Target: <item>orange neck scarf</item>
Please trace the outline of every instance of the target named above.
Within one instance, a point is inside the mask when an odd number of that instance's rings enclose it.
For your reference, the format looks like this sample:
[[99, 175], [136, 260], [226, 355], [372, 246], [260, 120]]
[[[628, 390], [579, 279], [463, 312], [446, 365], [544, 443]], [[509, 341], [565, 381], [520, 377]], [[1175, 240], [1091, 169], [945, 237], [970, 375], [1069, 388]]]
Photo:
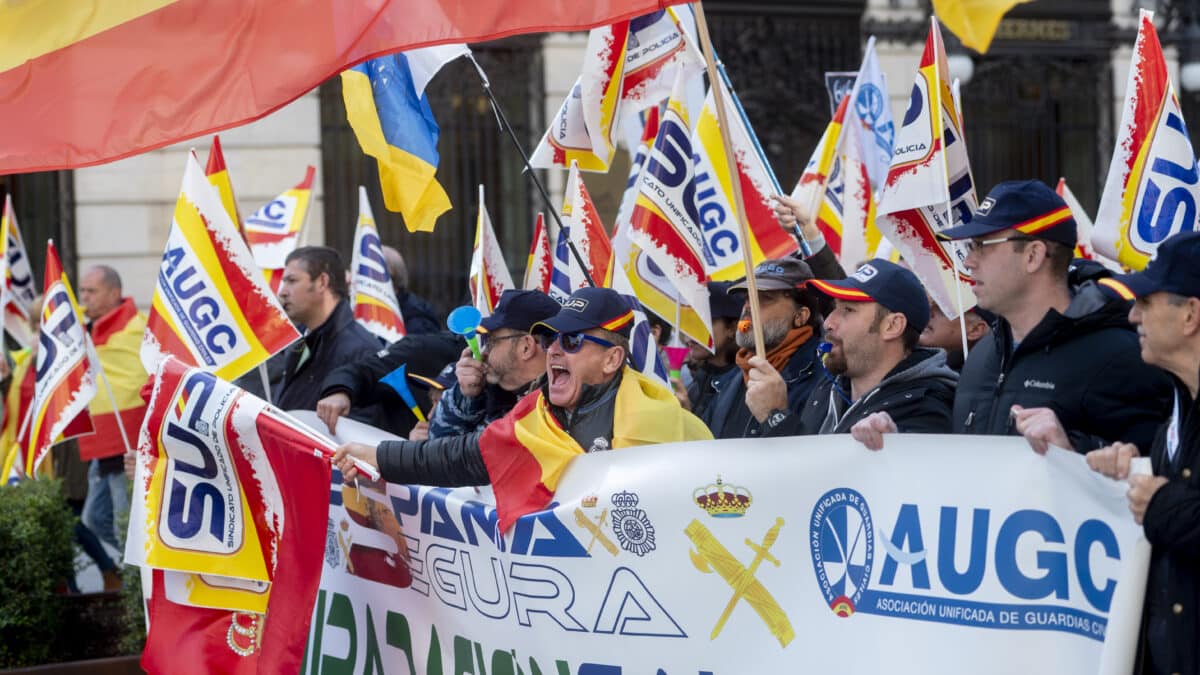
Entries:
[[[766, 354], [766, 359], [777, 371], [782, 372], [795, 351], [812, 337], [813, 330], [810, 325], [797, 328], [792, 328], [781, 343]], [[742, 369], [744, 382], [748, 382], [749, 360], [756, 352], [752, 349], [739, 349], [736, 358], [737, 365]]]

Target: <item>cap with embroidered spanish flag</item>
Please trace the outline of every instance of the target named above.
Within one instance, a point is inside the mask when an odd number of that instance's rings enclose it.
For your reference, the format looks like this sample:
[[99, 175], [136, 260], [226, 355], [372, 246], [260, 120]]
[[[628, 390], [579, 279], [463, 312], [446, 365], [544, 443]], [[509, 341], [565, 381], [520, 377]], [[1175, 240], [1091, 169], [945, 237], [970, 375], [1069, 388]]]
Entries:
[[845, 279], [834, 281], [813, 279], [807, 282], [808, 287], [836, 299], [853, 302], [874, 302], [893, 312], [905, 315], [908, 325], [919, 332], [924, 330], [930, 320], [930, 304], [925, 290], [914, 273], [902, 266], [880, 258], [865, 262], [851, 275]]
[[967, 223], [941, 231], [938, 235], [943, 240], [960, 240], [982, 237], [1006, 230], [1015, 230], [1027, 236], [1054, 242], [1074, 248], [1078, 240], [1077, 225], [1067, 204], [1052, 188], [1038, 180], [1005, 181], [996, 185], [979, 205]]
[[1113, 291], [1126, 300], [1141, 298], [1157, 292], [1167, 292], [1186, 297], [1200, 297], [1200, 246], [1200, 232], [1179, 232], [1166, 239], [1158, 246], [1145, 269], [1140, 272], [1100, 279], [1097, 283]]
[[556, 315], [534, 324], [530, 329], [531, 334], [550, 333], [575, 333], [596, 328], [602, 328], [629, 338], [634, 322], [634, 313], [629, 301], [612, 289], [595, 287], [586, 287], [576, 291], [563, 303], [562, 307]]

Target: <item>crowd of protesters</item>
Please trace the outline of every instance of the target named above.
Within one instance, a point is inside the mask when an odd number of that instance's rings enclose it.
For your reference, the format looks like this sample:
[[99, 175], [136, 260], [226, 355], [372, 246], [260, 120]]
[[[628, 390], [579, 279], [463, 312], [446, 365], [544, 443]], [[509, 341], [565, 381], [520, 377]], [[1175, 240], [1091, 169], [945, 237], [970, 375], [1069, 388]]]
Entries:
[[[940, 233], [960, 246], [978, 305], [951, 319], [903, 262], [871, 258], [847, 275], [801, 207], [782, 196], [775, 207], [782, 227], [804, 233], [809, 254], [764, 261], [753, 270], [753, 283], [709, 283], [712, 347], [684, 338], [689, 358], [671, 393], [629, 365], [635, 306], [609, 288], [580, 288], [563, 305], [538, 291], [508, 290], [478, 328], [483, 350], [477, 358], [462, 337], [446, 330], [434, 306], [408, 290], [408, 266], [395, 248], [384, 251], [409, 335], [386, 346], [353, 320], [343, 256], [327, 247], [302, 247], [289, 255], [278, 299], [304, 337], [238, 383], [285, 409], [312, 410], [336, 433], [339, 418], [350, 417], [394, 434], [404, 440], [342, 445], [333, 460], [347, 480], [357, 474], [356, 460], [377, 467], [388, 481], [451, 486], [481, 485], [499, 479], [484, 460], [482, 447], [512, 442], [518, 415], [539, 414], [555, 432], [549, 442], [577, 454], [672, 440], [723, 439], [847, 433], [870, 449], [885, 451], [889, 433], [1021, 435], [1040, 454], [1052, 446], [1085, 454], [1093, 470], [1129, 482], [1129, 507], [1153, 546], [1144, 635], [1144, 661], [1155, 672], [1198, 672], [1200, 664], [1200, 418], [1200, 233], [1182, 232], [1166, 240], [1144, 272], [1122, 276], [1075, 257], [1077, 227], [1061, 197], [1040, 181], [1011, 181], [995, 186], [967, 223]], [[119, 584], [111, 554], [130, 498], [121, 470], [122, 435], [109, 434], [56, 449], [56, 471], [67, 478], [67, 500], [82, 518], [76, 539], [104, 574], [106, 589]], [[98, 265], [81, 276], [80, 299], [106, 371], [136, 362], [135, 342], [123, 339], [146, 325], [112, 269]], [[124, 438], [137, 431], [136, 372], [119, 378], [118, 410], [103, 402], [92, 414], [127, 420]], [[7, 380], [9, 407], [32, 395], [32, 355], [20, 352]], [[404, 364], [425, 422], [381, 379]], [[1154, 474], [1130, 476], [1130, 459], [1149, 455]], [[653, 410], [653, 416], [623, 417], [622, 410]], [[752, 316], [747, 293], [757, 292], [758, 315]], [[755, 330], [761, 331], [765, 353], [755, 353]]]

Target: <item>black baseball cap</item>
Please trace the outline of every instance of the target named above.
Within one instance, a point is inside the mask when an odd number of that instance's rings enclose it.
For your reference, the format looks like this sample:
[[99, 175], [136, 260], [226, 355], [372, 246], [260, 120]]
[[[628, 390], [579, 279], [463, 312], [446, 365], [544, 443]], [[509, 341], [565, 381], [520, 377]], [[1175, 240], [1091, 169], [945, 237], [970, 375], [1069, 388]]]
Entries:
[[620, 334], [628, 339], [634, 323], [634, 314], [632, 305], [626, 298], [612, 289], [595, 287], [587, 287], [575, 291], [564, 303], [555, 315], [532, 325], [530, 332], [536, 334], [549, 332], [556, 333], [575, 333], [595, 328], [602, 328]]
[[920, 332], [927, 326], [930, 318], [930, 306], [926, 292], [914, 273], [902, 266], [880, 258], [865, 262], [850, 276], [839, 281], [809, 280], [808, 286], [828, 296], [845, 301], [858, 302], [875, 302], [893, 312], [904, 314], [909, 326]]
[[[757, 290], [761, 291], [784, 290], [800, 289], [806, 281], [813, 279], [815, 275], [809, 265], [805, 262], [793, 257], [786, 257], [766, 260], [755, 267], [754, 274]], [[743, 280], [728, 287], [728, 292], [748, 292], [748, 283]]]
[[731, 282], [722, 282], [712, 281], [707, 284], [709, 293], [711, 318], [715, 319], [719, 318], [740, 319], [745, 302], [744, 297], [737, 296], [730, 294]]
[[1003, 230], [1014, 229], [1028, 236], [1058, 243], [1072, 248], [1076, 247], [1078, 236], [1077, 225], [1067, 204], [1054, 190], [1039, 180], [1005, 181], [995, 186], [978, 206], [968, 223], [941, 231], [938, 237], [947, 240], [961, 240], [989, 235]]
[[1097, 283], [1114, 291], [1124, 299], [1141, 298], [1157, 292], [1168, 292], [1187, 297], [1200, 297], [1200, 232], [1191, 231], [1178, 233], [1166, 239], [1159, 245], [1145, 269], [1140, 272], [1099, 280]]
[[560, 305], [546, 294], [536, 290], [506, 290], [502, 294], [492, 314], [480, 322], [481, 332], [489, 332], [502, 328], [508, 328], [527, 333], [534, 324], [555, 315], [560, 310]]

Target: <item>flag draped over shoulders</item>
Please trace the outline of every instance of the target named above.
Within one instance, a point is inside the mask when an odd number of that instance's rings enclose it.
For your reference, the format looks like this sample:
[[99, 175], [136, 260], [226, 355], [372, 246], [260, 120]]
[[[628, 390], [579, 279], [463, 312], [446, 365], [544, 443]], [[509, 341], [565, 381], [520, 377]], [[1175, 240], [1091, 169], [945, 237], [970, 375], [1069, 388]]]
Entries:
[[136, 444], [136, 434], [141, 425], [145, 412], [145, 404], [139, 392], [149, 377], [140, 360], [141, 343], [146, 324], [146, 316], [139, 311], [131, 298], [125, 297], [117, 308], [92, 323], [91, 334], [99, 360], [112, 391], [113, 400], [106, 393], [93, 398], [89, 409], [96, 434], [79, 438], [80, 456], [85, 460], [122, 454], [126, 450], [121, 429], [116, 420], [116, 415], [120, 414], [126, 439], [132, 444]]
[[[480, 441], [483, 457], [495, 495], [501, 531], [505, 531], [521, 516], [545, 507], [550, 501], [569, 462], [585, 452], [554, 417], [544, 393], [540, 391], [527, 395], [504, 417], [490, 425], [484, 432]], [[612, 448], [618, 449], [642, 445], [712, 439], [711, 432], [698, 418], [681, 408], [673, 394], [646, 375], [626, 366], [617, 392], [613, 417]]]

